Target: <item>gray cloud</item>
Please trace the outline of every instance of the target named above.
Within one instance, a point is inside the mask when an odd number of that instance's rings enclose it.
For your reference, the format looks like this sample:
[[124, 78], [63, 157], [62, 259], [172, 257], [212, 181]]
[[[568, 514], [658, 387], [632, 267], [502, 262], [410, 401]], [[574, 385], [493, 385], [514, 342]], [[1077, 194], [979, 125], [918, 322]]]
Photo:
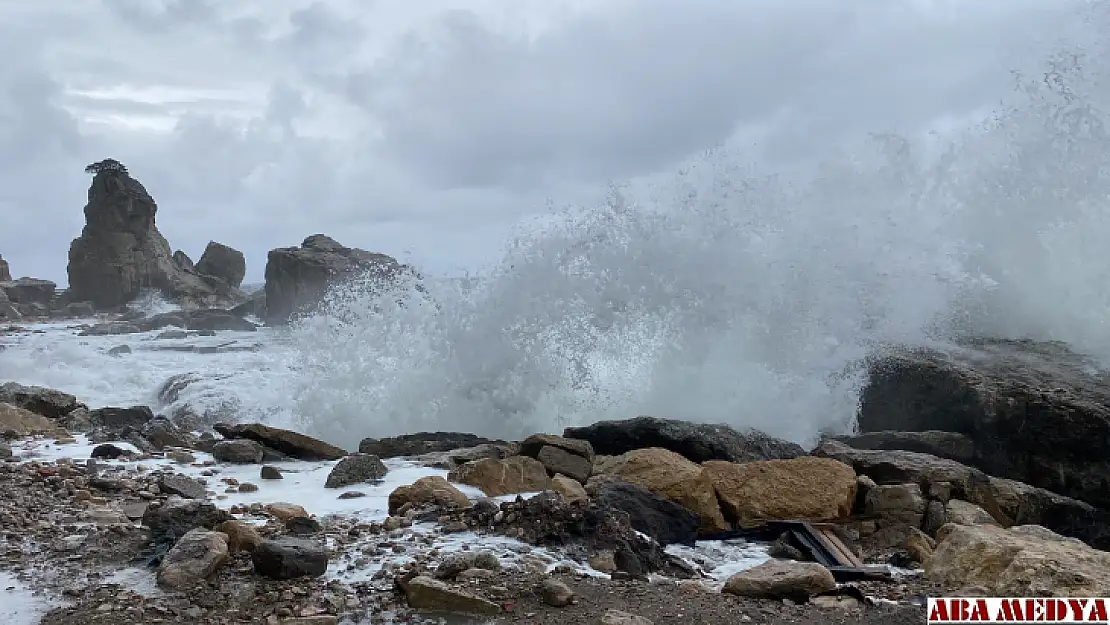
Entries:
[[675, 1], [571, 0], [536, 2], [462, 1], [252, 0], [230, 3], [194, 0], [103, 0], [61, 4], [0, 1], [0, 148], [0, 251], [17, 272], [65, 281], [66, 249], [80, 230], [87, 178], [83, 165], [108, 156], [124, 161], [160, 202], [159, 225], [173, 245], [195, 255], [213, 238], [247, 252], [250, 279], [260, 279], [267, 249], [296, 243], [309, 233], [326, 232], [349, 244], [404, 256], [435, 271], [470, 267], [490, 259], [516, 218], [545, 209], [548, 197], [560, 203], [594, 197], [607, 181], [674, 169], [678, 160], [756, 129], [765, 154], [788, 159], [867, 131], [919, 127], [995, 103], [1011, 84], [1009, 72], [1039, 54], [1037, 36], [1063, 29], [1071, 1], [1021, 0], [960, 4], [959, 10], [908, 0]]

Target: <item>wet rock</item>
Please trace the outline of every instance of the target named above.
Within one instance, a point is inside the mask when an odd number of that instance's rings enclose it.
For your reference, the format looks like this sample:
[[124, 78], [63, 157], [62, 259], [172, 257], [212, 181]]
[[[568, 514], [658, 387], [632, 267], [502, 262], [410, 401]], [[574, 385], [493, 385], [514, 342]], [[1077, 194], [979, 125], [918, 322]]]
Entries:
[[197, 273], [215, 277], [222, 280], [231, 287], [236, 288], [240, 287], [246, 272], [246, 265], [243, 253], [230, 247], [210, 240], [195, 267]]
[[949, 524], [943, 527], [938, 535], [936, 551], [926, 564], [926, 577], [952, 588], [981, 586], [992, 596], [1043, 597], [1098, 597], [1110, 594], [1110, 553], [1096, 550], [1075, 539], [1069, 539], [1037, 526], [1022, 526], [1009, 529], [986, 525], [973, 526]]
[[12, 382], [0, 384], [0, 402], [10, 404], [30, 411], [52, 419], [58, 419], [79, 408], [88, 408], [83, 404], [78, 402], [75, 396], [52, 389], [36, 386], [26, 386]]
[[563, 474], [584, 484], [591, 475], [593, 468], [594, 450], [588, 441], [543, 434], [535, 434], [522, 441], [520, 448], [521, 455], [537, 459], [546, 467], [549, 475]]
[[190, 588], [212, 575], [227, 560], [228, 554], [227, 536], [218, 532], [201, 529], [194, 529], [185, 534], [168, 552], [159, 567], [157, 578], [159, 585], [173, 589], [181, 590]]
[[212, 456], [219, 461], [240, 464], [255, 464], [263, 462], [264, 451], [262, 445], [255, 441], [243, 439], [217, 441], [212, 447]]
[[213, 428], [227, 439], [250, 439], [298, 460], [319, 461], [338, 460], [347, 455], [346, 451], [328, 443], [291, 431], [258, 424], [239, 424], [235, 425], [217, 424]]
[[445, 479], [439, 476], [430, 476], [416, 480], [413, 484], [400, 486], [389, 495], [388, 502], [388, 510], [391, 515], [407, 504], [422, 505], [433, 505], [440, 508], [457, 509], [465, 508], [470, 505], [467, 497]]
[[319, 522], [311, 518], [304, 516], [295, 516], [290, 518], [286, 519], [284, 523], [287, 531], [292, 535], [297, 536], [304, 536], [316, 534], [322, 531], [322, 527]]
[[161, 506], [148, 508], [142, 518], [142, 524], [150, 528], [156, 539], [160, 536], [170, 535], [176, 538], [195, 528], [211, 529], [218, 524], [232, 519], [230, 514], [211, 503], [198, 500], [187, 500], [176, 497], [170, 497]]
[[945, 351], [910, 349], [897, 350], [870, 362], [870, 379], [862, 394], [858, 421], [862, 432], [942, 430], [964, 434], [974, 442], [975, 456], [969, 464], [998, 477], [1013, 479], [1110, 509], [1110, 459], [1105, 452], [1105, 441], [1110, 439], [1110, 375], [1097, 364], [1060, 343], [1008, 340], [980, 340]]
[[205, 499], [207, 495], [207, 490], [205, 484], [199, 480], [178, 474], [162, 475], [158, 483], [159, 487], [163, 493], [180, 496], [187, 499]]
[[388, 469], [377, 456], [360, 453], [354, 453], [345, 457], [337, 463], [328, 476], [325, 484], [325, 488], [341, 488], [352, 485], [381, 479], [387, 474]]
[[407, 582], [404, 588], [410, 607], [419, 610], [433, 611], [464, 614], [497, 615], [502, 611], [499, 605], [465, 591], [453, 588], [441, 581], [425, 576], [418, 576]]
[[625, 420], [600, 422], [590, 426], [578, 428], [566, 428], [564, 437], [589, 441], [595, 453], [616, 456], [634, 450], [648, 448], [663, 448], [681, 455], [696, 463], [717, 460], [736, 462], [792, 458], [806, 455], [805, 450], [798, 445], [777, 439], [756, 430], [738, 431], [725, 425], [703, 424], [644, 416]]
[[377, 456], [382, 459], [420, 456], [428, 454], [446, 452], [492, 444], [497, 445], [506, 445], [506, 442], [487, 439], [472, 434], [443, 432], [423, 432], [382, 439], [368, 438], [361, 440], [358, 452]]
[[410, 270], [389, 256], [343, 246], [325, 235], [317, 234], [305, 238], [300, 247], [277, 248], [269, 252], [265, 271], [266, 321], [268, 325], [283, 325], [296, 315], [314, 310], [322, 301], [330, 288], [344, 281], [354, 279], [367, 280], [381, 286], [389, 284]]
[[654, 539], [664, 546], [672, 544], [692, 545], [696, 540], [700, 524], [700, 516], [683, 506], [653, 493], [642, 487], [618, 479], [591, 480], [587, 490], [599, 505], [618, 510], [626, 514], [632, 528]]
[[309, 517], [307, 511], [302, 507], [298, 505], [282, 502], [266, 504], [263, 509], [283, 522], [285, 522], [295, 517]]
[[973, 440], [965, 434], [932, 430], [933, 431], [912, 432], [892, 431], [870, 432], [856, 435], [831, 437], [832, 439], [858, 449], [879, 450], [902, 450], [922, 453], [966, 463], [975, 458], [975, 445]]
[[628, 452], [614, 459], [607, 469], [607, 473], [640, 486], [660, 496], [680, 504], [699, 515], [701, 523], [701, 530], [712, 533], [730, 529], [721, 512], [711, 476], [706, 470], [674, 452], [660, 448], [647, 448]]
[[576, 601], [576, 594], [565, 583], [553, 578], [546, 578], [540, 585], [540, 597], [542, 602], [547, 605], [554, 607], [565, 607], [570, 605]]
[[539, 461], [523, 456], [515, 456], [505, 460], [485, 459], [465, 464], [450, 472], [447, 478], [451, 481], [476, 487], [489, 497], [541, 491], [548, 489], [549, 483], [546, 468]]
[[90, 454], [90, 458], [101, 459], [117, 459], [121, 457], [130, 455], [132, 452], [109, 443], [105, 443], [95, 446]]
[[328, 554], [325, 545], [308, 540], [285, 537], [271, 540], [263, 540], [251, 553], [256, 574], [277, 580], [320, 576], [326, 572], [328, 565]]
[[129, 429], [139, 430], [155, 417], [152, 411], [148, 406], [134, 406], [130, 407], [109, 407], [89, 410], [89, 421], [95, 427], [104, 428], [111, 432], [122, 432]]
[[846, 464], [827, 458], [801, 457], [793, 459], [757, 461], [741, 464], [716, 461], [705, 462], [704, 467], [712, 482], [723, 513], [728, 520], [749, 526], [768, 520], [831, 520], [850, 516], [856, 498], [857, 478], [855, 471]]
[[141, 427], [140, 432], [143, 437], [153, 445], [155, 449], [160, 450], [170, 447], [180, 447], [185, 448], [192, 447], [195, 442], [193, 435], [184, 432], [168, 419], [164, 417], [155, 417]]
[[224, 533], [227, 537], [227, 544], [231, 553], [246, 552], [253, 551], [263, 540], [257, 529], [248, 523], [234, 519], [219, 523], [213, 527], [214, 531]]
[[736, 574], [729, 578], [723, 587], [722, 592], [739, 596], [761, 599], [789, 599], [801, 602], [814, 595], [834, 590], [837, 584], [830, 571], [820, 564], [813, 562], [798, 562], [778, 560], [771, 560]]
[[443, 580], [453, 580], [464, 571], [472, 569], [482, 569], [492, 571], [498, 571], [502, 568], [500, 562], [491, 551], [465, 551], [453, 553], [444, 558], [435, 570], [435, 578]]
[[124, 355], [131, 354], [132, 350], [127, 344], [112, 347], [107, 352], [110, 356], [117, 357]]
[[279, 480], [283, 479], [283, 475], [280, 470], [276, 467], [268, 465], [263, 465], [260, 471], [260, 478], [264, 480]]

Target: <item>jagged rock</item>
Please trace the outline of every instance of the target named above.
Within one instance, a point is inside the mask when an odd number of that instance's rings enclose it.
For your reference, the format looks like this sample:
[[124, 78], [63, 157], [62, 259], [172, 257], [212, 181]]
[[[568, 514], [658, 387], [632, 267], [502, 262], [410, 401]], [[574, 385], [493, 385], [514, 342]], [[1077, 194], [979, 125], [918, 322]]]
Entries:
[[906, 432], [896, 431], [883, 431], [847, 436], [830, 437], [857, 449], [884, 450], [901, 450], [919, 452], [967, 463], [975, 458], [975, 442], [965, 434], [940, 431]]
[[925, 563], [926, 577], [952, 588], [977, 586], [985, 589], [991, 596], [1042, 597], [1101, 597], [1110, 593], [1110, 553], [1093, 549], [1077, 540], [1066, 538], [1038, 526], [1019, 526], [1007, 530], [997, 526], [948, 524], [940, 529], [935, 554]]
[[738, 573], [729, 578], [723, 587], [722, 592], [739, 596], [762, 599], [791, 599], [797, 601], [804, 601], [814, 595], [836, 589], [836, 583], [831, 572], [823, 566], [814, 562], [801, 562], [778, 560], [770, 560]]
[[856, 498], [857, 478], [855, 471], [846, 464], [827, 458], [801, 457], [795, 459], [758, 461], [741, 464], [718, 461], [707, 462], [703, 465], [711, 480], [725, 516], [728, 520], [748, 526], [769, 520], [831, 520], [849, 516]]
[[87, 408], [84, 404], [78, 401], [75, 396], [59, 391], [38, 386], [26, 386], [12, 382], [0, 384], [0, 401], [17, 406], [52, 419], [58, 419], [79, 408]]
[[594, 450], [588, 441], [543, 434], [535, 434], [524, 440], [520, 446], [520, 455], [535, 458], [545, 466], [550, 476], [562, 474], [584, 483], [589, 479], [593, 469]]
[[219, 461], [240, 464], [257, 464], [262, 462], [264, 457], [264, 450], [262, 445], [256, 441], [244, 439], [236, 439], [216, 442], [212, 447], [212, 456]]
[[158, 483], [159, 489], [164, 493], [171, 495], [178, 495], [187, 499], [205, 499], [207, 495], [207, 490], [205, 484], [199, 480], [182, 475], [174, 474], [161, 476]]
[[48, 310], [55, 296], [56, 284], [51, 281], [25, 277], [17, 280], [0, 282], [0, 289], [5, 292], [9, 301], [17, 305], [38, 304], [47, 308]]
[[403, 485], [391, 492], [388, 498], [388, 511], [391, 515], [407, 504], [420, 505], [431, 505], [444, 508], [464, 508], [469, 506], [469, 500], [464, 494], [442, 477], [438, 476], [429, 476], [417, 480], [410, 485]]
[[9, 281], [13, 280], [10, 271], [9, 263], [0, 255], [0, 282]]
[[228, 558], [227, 536], [221, 533], [198, 528], [190, 531], [180, 538], [169, 551], [160, 564], [157, 576], [158, 584], [172, 589], [183, 590], [195, 586], [213, 574]]
[[217, 525], [233, 518], [229, 513], [208, 502], [197, 500], [187, 500], [173, 495], [160, 506], [148, 508], [143, 515], [142, 524], [150, 528], [156, 539], [161, 536], [179, 537], [195, 528], [211, 529]]
[[653, 493], [644, 488], [619, 479], [614, 479], [601, 476], [590, 480], [587, 491], [598, 505], [611, 508], [625, 513], [632, 528], [650, 537], [663, 546], [674, 544], [693, 545], [696, 540], [701, 521], [698, 515], [685, 507]]
[[325, 488], [341, 488], [364, 482], [379, 480], [388, 473], [388, 469], [378, 457], [369, 454], [355, 453], [345, 457], [334, 467], [327, 477]]
[[195, 438], [192, 434], [184, 432], [168, 419], [164, 417], [156, 417], [143, 425], [140, 430], [141, 435], [159, 451], [167, 447], [193, 447], [196, 442]]
[[86, 223], [81, 234], [70, 246], [68, 270], [70, 298], [75, 301], [90, 301], [99, 309], [115, 309], [133, 300], [145, 288], [157, 289], [170, 299], [191, 307], [215, 307], [236, 305], [242, 298], [241, 292], [218, 280], [208, 280], [183, 268], [173, 259], [170, 246], [155, 226], [157, 205], [141, 183], [123, 171], [101, 171], [92, 179], [84, 212]]
[[699, 515], [702, 530], [709, 533], [720, 532], [730, 529], [721, 512], [711, 476], [704, 468], [688, 460], [677, 453], [661, 448], [645, 448], [628, 452], [617, 457], [606, 468], [607, 473], [642, 487], [660, 496], [680, 504]]
[[954, 461], [916, 452], [900, 451], [859, 450], [835, 441], [825, 441], [813, 453], [818, 456], [834, 458], [851, 466], [860, 474], [866, 475], [879, 484], [917, 484], [927, 493], [943, 483], [953, 497], [979, 505], [1004, 526], [1034, 524], [1041, 525], [1065, 535], [1079, 538], [1096, 547], [1110, 546], [1110, 516], [1087, 503], [1012, 480], [993, 477], [979, 470]]
[[217, 424], [212, 428], [225, 437], [231, 439], [247, 439], [256, 441], [267, 447], [297, 459], [310, 461], [339, 460], [348, 454], [345, 450], [325, 442], [291, 431], [255, 423], [230, 425], [226, 424]]
[[173, 253], [172, 258], [179, 268], [188, 272], [195, 272], [195, 265], [191, 258], [183, 250], [178, 250]]
[[1087, 502], [1104, 509], [1110, 508], [1110, 461], [1104, 441], [1110, 440], [1110, 375], [1096, 363], [1072, 351], [1061, 343], [1008, 340], [982, 340], [946, 351], [904, 349], [871, 361], [869, 383], [862, 393], [858, 424], [863, 432], [894, 430], [909, 431], [940, 430], [965, 434], [975, 443], [974, 459], [968, 463], [995, 476], [1013, 479]]
[[587, 427], [568, 428], [563, 432], [566, 438], [590, 441], [595, 453], [614, 456], [645, 448], [662, 448], [679, 454], [696, 463], [717, 460], [736, 462], [792, 458], [806, 455], [805, 450], [798, 445], [777, 439], [756, 430], [738, 431], [726, 425], [696, 423], [642, 416], [637, 418], [615, 421], [603, 421]]
[[492, 440], [466, 433], [440, 432], [421, 432], [382, 439], [366, 438], [359, 443], [359, 452], [375, 455], [382, 459], [388, 459], [398, 457], [412, 457], [435, 453], [446, 452], [492, 444], [506, 445], [505, 441]]
[[316, 577], [324, 574], [328, 566], [328, 552], [323, 544], [303, 539], [283, 537], [278, 539], [264, 540], [251, 552], [251, 557], [256, 573], [269, 578], [279, 580], [303, 577]]
[[214, 241], [210, 241], [195, 266], [195, 270], [201, 274], [221, 279], [231, 287], [236, 288], [240, 287], [246, 273], [246, 265], [243, 253], [230, 247]]
[[312, 310], [324, 300], [329, 289], [347, 280], [360, 278], [364, 275], [383, 284], [391, 282], [409, 269], [390, 256], [345, 247], [325, 235], [318, 234], [307, 237], [299, 247], [278, 248], [269, 252], [265, 272], [266, 320], [269, 325], [283, 325], [295, 315]]
[[538, 461], [524, 456], [515, 456], [504, 460], [484, 459], [464, 464], [449, 473], [448, 480], [476, 487], [488, 496], [494, 496], [543, 491], [549, 487], [549, 480], [545, 466]]
[[462, 614], [497, 615], [502, 612], [501, 607], [497, 604], [463, 590], [453, 588], [444, 582], [425, 576], [418, 576], [406, 582], [404, 589], [409, 604], [413, 609]]

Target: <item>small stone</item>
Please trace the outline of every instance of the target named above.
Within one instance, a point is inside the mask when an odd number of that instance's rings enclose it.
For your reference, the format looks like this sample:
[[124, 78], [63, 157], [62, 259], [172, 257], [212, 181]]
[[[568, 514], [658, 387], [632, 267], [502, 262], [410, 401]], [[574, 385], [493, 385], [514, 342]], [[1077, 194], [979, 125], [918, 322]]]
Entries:
[[165, 556], [159, 567], [157, 578], [159, 584], [168, 588], [179, 589], [192, 587], [215, 572], [227, 560], [228, 554], [227, 536], [221, 533], [198, 528], [190, 531], [180, 538]]
[[231, 553], [235, 553], [243, 551], [249, 552], [254, 550], [263, 540], [261, 536], [253, 526], [240, 520], [233, 519], [217, 524], [213, 529], [228, 535], [228, 546]]
[[283, 522], [295, 517], [309, 517], [308, 512], [301, 506], [283, 502], [278, 502], [264, 506], [264, 510]]
[[260, 478], [264, 480], [280, 480], [284, 478], [280, 470], [276, 467], [269, 465], [263, 465], [260, 471]]
[[541, 584], [540, 589], [541, 599], [544, 603], [553, 607], [565, 607], [575, 602], [576, 597], [574, 593], [565, 583], [553, 578], [547, 578]]
[[364, 482], [379, 480], [387, 474], [388, 469], [376, 455], [361, 453], [352, 453], [338, 462], [329, 475], [325, 483], [325, 488], [340, 488]]
[[494, 571], [500, 570], [501, 564], [496, 555], [489, 551], [463, 551], [450, 554], [438, 565], [435, 571], [435, 578], [445, 580], [454, 579], [459, 574], [469, 569], [483, 569]]
[[248, 493], [256, 492], [260, 489], [256, 484], [245, 482], [239, 484], [235, 489], [229, 489], [233, 492]]
[[302, 539], [292, 538], [280, 538], [272, 540], [264, 540], [252, 551], [252, 560], [256, 573], [272, 579], [291, 579], [308, 576], [314, 577], [322, 575], [326, 572], [328, 565], [328, 553], [326, 547], [322, 544]]
[[96, 459], [116, 459], [128, 455], [128, 451], [115, 445], [108, 443], [103, 443], [93, 448], [90, 457]]
[[290, 534], [300, 536], [316, 534], [323, 530], [319, 522], [311, 518], [304, 516], [296, 516], [285, 520], [285, 527]]
[[338, 497], [338, 499], [345, 500], [365, 497], [367, 495], [365, 493], [358, 491], [346, 491], [348, 492], [341, 493]]

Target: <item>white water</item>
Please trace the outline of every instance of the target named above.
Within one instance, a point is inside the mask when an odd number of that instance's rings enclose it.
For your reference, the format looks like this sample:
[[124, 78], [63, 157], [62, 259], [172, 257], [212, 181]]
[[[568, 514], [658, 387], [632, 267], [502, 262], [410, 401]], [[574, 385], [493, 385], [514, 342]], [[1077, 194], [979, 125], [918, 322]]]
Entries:
[[[351, 290], [337, 295], [328, 316], [317, 317], [288, 333], [224, 334], [207, 342], [262, 342], [259, 352], [203, 355], [143, 350], [159, 342], [148, 335], [75, 339], [62, 329], [5, 339], [16, 344], [0, 354], [0, 379], [42, 384], [74, 393], [92, 405], [150, 403], [163, 380], [176, 373], [199, 372], [209, 377], [184, 390], [176, 404], [235, 418], [290, 425], [353, 449], [358, 438], [424, 430], [461, 430], [505, 437], [642, 413], [755, 427], [805, 443], [822, 430], [849, 428], [862, 379], [852, 365], [881, 343], [946, 341], [969, 333], [1065, 340], [1098, 357], [1110, 358], [1110, 257], [1103, 248], [1110, 237], [1110, 137], [1105, 129], [1107, 95], [1101, 34], [1108, 31], [1106, 5], [1063, 1], [1056, 3], [1007, 3], [1017, 13], [1035, 5], [1052, 16], [1042, 37], [1063, 55], [992, 60], [1000, 85], [1011, 70], [1024, 71], [1016, 92], [1000, 90], [980, 118], [956, 123], [942, 97], [928, 100], [941, 134], [925, 137], [917, 126], [840, 145], [806, 143], [804, 128], [791, 146], [729, 144], [660, 175], [624, 182], [596, 206], [572, 207], [522, 231], [505, 249], [504, 260], [464, 287], [460, 281], [428, 279], [426, 299], [401, 289], [404, 307]], [[947, 42], [983, 44], [975, 63], [993, 57], [995, 40], [956, 13], [928, 27], [938, 30], [934, 45], [898, 52], [906, 67], [942, 51]], [[851, 54], [833, 59], [816, 98], [844, 99], [876, 55]], [[803, 162], [761, 161], [759, 152], [805, 154]], [[125, 342], [136, 352], [118, 359], [106, 350]], [[832, 107], [826, 125], [839, 123]]]

